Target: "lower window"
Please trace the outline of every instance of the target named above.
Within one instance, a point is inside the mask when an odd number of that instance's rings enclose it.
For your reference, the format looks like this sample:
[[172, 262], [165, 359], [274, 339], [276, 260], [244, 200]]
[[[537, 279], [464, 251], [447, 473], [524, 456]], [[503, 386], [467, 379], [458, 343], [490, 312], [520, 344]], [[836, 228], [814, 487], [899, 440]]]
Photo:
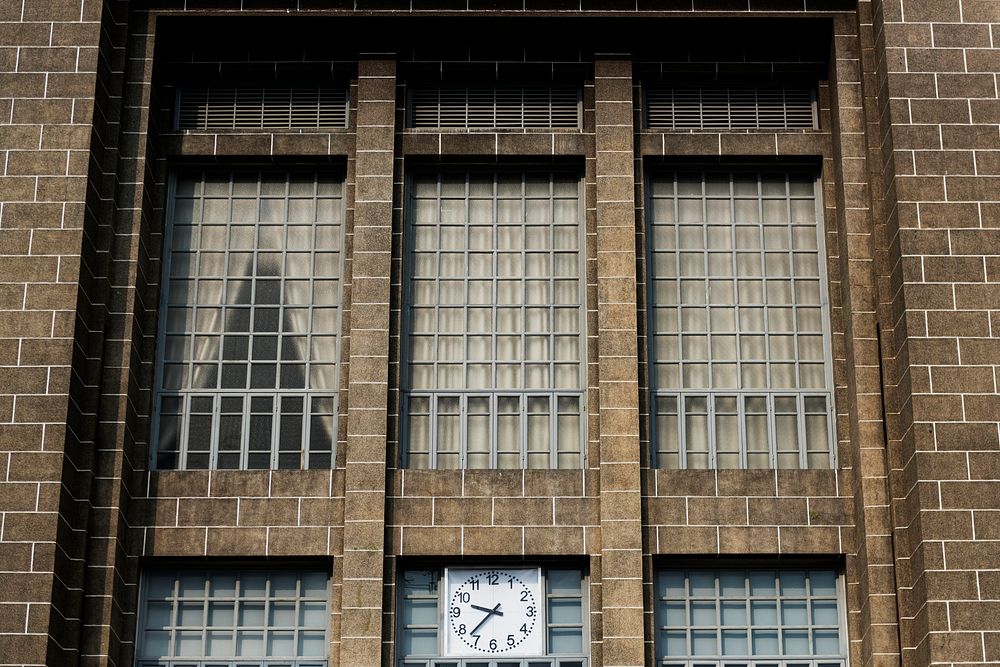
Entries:
[[143, 577], [142, 595], [137, 652], [139, 667], [323, 667], [327, 666], [329, 613], [329, 573], [319, 570], [217, 570], [153, 570]]
[[844, 667], [847, 662], [847, 640], [844, 628], [843, 594], [839, 575], [830, 569], [739, 569], [693, 570], [660, 570], [656, 580], [656, 643], [657, 665], [665, 667], [752, 667]]
[[547, 568], [517, 564], [404, 570], [399, 580], [398, 631], [398, 667], [587, 667], [588, 657], [586, 579], [580, 569]]

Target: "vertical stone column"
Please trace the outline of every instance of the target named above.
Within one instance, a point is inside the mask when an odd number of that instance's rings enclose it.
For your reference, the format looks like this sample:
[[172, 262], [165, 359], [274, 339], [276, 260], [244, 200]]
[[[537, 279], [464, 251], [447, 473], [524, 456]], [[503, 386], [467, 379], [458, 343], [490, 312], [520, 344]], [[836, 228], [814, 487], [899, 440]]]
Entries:
[[601, 564], [603, 633], [603, 664], [607, 667], [637, 667], [643, 664], [642, 553], [639, 424], [637, 366], [637, 330], [633, 116], [631, 62], [622, 57], [598, 57], [595, 63], [595, 108], [597, 240], [599, 359], [600, 478]]
[[350, 391], [348, 411], [345, 486], [344, 553], [342, 564], [342, 624], [340, 666], [370, 667], [381, 663], [387, 405], [394, 134], [395, 106], [395, 61], [384, 56], [362, 56], [358, 66], [356, 175], [350, 352]]

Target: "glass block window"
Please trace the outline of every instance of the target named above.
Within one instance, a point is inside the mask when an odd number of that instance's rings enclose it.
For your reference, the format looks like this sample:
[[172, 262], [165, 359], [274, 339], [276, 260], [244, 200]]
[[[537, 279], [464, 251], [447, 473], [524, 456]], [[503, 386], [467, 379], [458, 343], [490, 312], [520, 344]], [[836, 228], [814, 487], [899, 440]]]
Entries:
[[332, 464], [336, 430], [341, 286], [343, 203], [342, 182], [330, 175], [310, 173], [236, 173], [204, 172], [177, 176], [169, 212], [160, 325], [156, 402], [155, 467], [165, 469], [329, 468]]
[[838, 575], [832, 570], [782, 570], [735, 569], [731, 570], [668, 570], [657, 573], [655, 619], [657, 664], [666, 667], [713, 667], [726, 665], [784, 667], [844, 667], [847, 662], [847, 647], [841, 586]]
[[652, 333], [650, 339], [656, 465], [668, 468], [829, 468], [833, 465], [832, 386], [828, 304], [822, 227], [814, 173], [742, 172], [701, 174], [680, 172], [652, 177], [648, 261]]
[[325, 667], [328, 652], [329, 602], [329, 576], [326, 572], [305, 570], [155, 570], [144, 575], [137, 653], [139, 666], [182, 667], [213, 667], [237, 663], [242, 667], [273, 666], [294, 667]]
[[585, 365], [580, 187], [578, 174], [501, 173], [421, 174], [411, 182], [406, 323], [406, 447], [404, 465], [411, 468], [579, 468], [583, 466]]
[[588, 634], [585, 621], [588, 612], [586, 591], [586, 579], [579, 569], [541, 568], [541, 576], [545, 599], [543, 614], [546, 652], [542, 655], [526, 657], [447, 657], [442, 655], [444, 643], [442, 621], [445, 590], [442, 568], [404, 570], [399, 581], [398, 623], [397, 662], [398, 667], [588, 667]]

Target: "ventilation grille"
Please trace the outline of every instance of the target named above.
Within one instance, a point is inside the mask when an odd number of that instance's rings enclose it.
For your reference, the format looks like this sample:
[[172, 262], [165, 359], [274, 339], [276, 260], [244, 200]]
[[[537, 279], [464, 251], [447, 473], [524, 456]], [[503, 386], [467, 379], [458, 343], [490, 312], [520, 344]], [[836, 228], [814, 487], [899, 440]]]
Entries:
[[809, 86], [779, 85], [748, 86], [701, 85], [697, 86], [666, 86], [654, 87], [646, 91], [646, 107], [647, 126], [656, 129], [768, 129], [774, 128], [813, 129], [816, 125], [813, 103], [814, 97], [813, 91]]
[[344, 87], [324, 86], [226, 86], [212, 87], [187, 87], [180, 91], [178, 109], [178, 128], [204, 130], [258, 128], [294, 129], [315, 128], [342, 128], [347, 126], [347, 92]]
[[578, 87], [564, 86], [422, 86], [411, 89], [410, 126], [416, 128], [576, 128], [580, 126], [580, 91]]

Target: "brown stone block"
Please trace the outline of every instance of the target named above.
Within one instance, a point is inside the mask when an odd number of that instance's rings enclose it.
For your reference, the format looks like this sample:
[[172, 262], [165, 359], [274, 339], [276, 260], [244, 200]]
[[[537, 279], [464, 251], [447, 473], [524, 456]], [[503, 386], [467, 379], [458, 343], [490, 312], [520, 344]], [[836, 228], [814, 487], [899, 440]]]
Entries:
[[[61, 479], [61, 461], [63, 457], [61, 452], [14, 452], [8, 456], [9, 469], [7, 473], [6, 481], [37, 481], [41, 482], [50, 481], [54, 482]], [[33, 397], [31, 401], [40, 401], [42, 397]], [[54, 420], [65, 421], [59, 419], [58, 415], [53, 415]]]
[[850, 498], [808, 498], [808, 521], [810, 525], [852, 525], [852, 502]]
[[706, 155], [718, 155], [720, 151], [720, 135], [711, 133], [685, 134], [669, 134], [663, 134], [663, 154], [669, 156]]
[[497, 525], [521, 525], [552, 526], [554, 514], [553, 500], [549, 498], [495, 498], [493, 502], [493, 522]]
[[644, 499], [648, 508], [646, 512], [648, 524], [655, 526], [659, 525], [678, 526], [687, 524], [686, 507], [686, 502], [684, 498], [662, 497], [651, 497]]
[[[583, 470], [524, 470], [523, 475], [525, 496], [579, 496], [583, 494], [584, 482]], [[470, 475], [466, 473], [466, 495], [470, 495]], [[518, 494], [501, 494], [496, 495], [520, 495]]]
[[749, 521], [750, 525], [803, 525], [808, 524], [807, 503], [805, 498], [752, 498], [748, 500]]
[[214, 497], [231, 497], [236, 496], [265, 497], [269, 495], [270, 472], [265, 470], [257, 471], [236, 471], [216, 470], [211, 473], [210, 495]]
[[[239, 502], [238, 526], [294, 526], [298, 524], [299, 500], [290, 498], [241, 498]], [[234, 507], [237, 500], [232, 500]], [[235, 525], [231, 523], [227, 525]]]
[[427, 526], [433, 524], [433, 509], [434, 501], [430, 498], [409, 498], [399, 497], [390, 500], [390, 512], [388, 520], [391, 525], [418, 526], [422, 525]]
[[462, 538], [461, 552], [466, 555], [515, 555], [525, 553], [523, 546], [523, 529], [519, 527], [470, 527], [461, 528]]
[[720, 526], [719, 531], [719, 552], [725, 554], [774, 554], [778, 552], [778, 527], [772, 527], [752, 526], [748, 527], [738, 526]]
[[701, 555], [718, 553], [719, 549], [717, 529], [713, 527], [699, 527], [679, 526], [677, 527], [659, 527], [658, 532], [658, 540], [660, 553], [673, 554], [696, 554]]
[[835, 496], [837, 492], [837, 478], [836, 471], [830, 470], [776, 470], [778, 496]]
[[0, 655], [10, 656], [20, 664], [45, 664], [47, 653], [47, 635], [28, 635], [17, 633], [0, 635]]
[[995, 420], [1000, 413], [1000, 395], [996, 394], [982, 394], [980, 395], [967, 395], [963, 398], [965, 405], [967, 419], [978, 421], [986, 421]]
[[237, 499], [201, 498], [181, 498], [178, 504], [178, 526], [235, 526], [237, 522]]
[[779, 527], [780, 553], [815, 554], [835, 554], [841, 552], [841, 548], [838, 529], [834, 527], [816, 526], [808, 526], [796, 527]]
[[595, 525], [600, 522], [598, 498], [557, 497], [554, 502], [555, 506], [555, 525], [560, 526], [574, 526]]
[[436, 470], [405, 470], [402, 479], [402, 494], [409, 497], [416, 496], [458, 496], [462, 494], [462, 471]]
[[688, 525], [747, 525], [747, 500], [743, 498], [688, 498]]
[[[455, 555], [462, 552], [462, 529], [457, 527], [441, 528], [434, 528], [422, 527], [417, 529], [403, 528], [401, 535], [401, 545], [400, 554], [405, 555]], [[520, 550], [520, 536], [518, 535], [517, 541], [518, 553]]]
[[981, 481], [961, 481], [949, 482], [940, 482], [941, 504], [942, 508], [965, 509], [995, 509], [1000, 506], [1000, 488], [995, 482]]
[[300, 498], [299, 503], [299, 524], [305, 526], [337, 526], [343, 524], [344, 502], [342, 498]]
[[206, 528], [157, 528], [155, 529], [147, 529], [146, 534], [144, 555], [153, 556], [178, 556], [191, 557], [205, 554]]
[[267, 552], [266, 528], [218, 528], [208, 527], [207, 532], [206, 556], [264, 556]]
[[[961, 149], [965, 148], [980, 149], [987, 149], [996, 145], [997, 135], [996, 125], [941, 125], [942, 149]], [[948, 199], [960, 201], [964, 199], [976, 201], [975, 193], [980, 192], [984, 193], [988, 192], [988, 184], [979, 180], [996, 180], [980, 177], [972, 177], [964, 179], [960, 178], [953, 184], [949, 181], [948, 188]], [[987, 195], [979, 198], [992, 201]], [[952, 187], [959, 188], [953, 192]]]
[[[975, 528], [974, 534], [977, 539], [986, 540], [996, 540], [1000, 539], [1000, 509], [994, 509], [992, 510], [979, 510], [972, 512]], [[996, 508], [1000, 508], [1000, 497], [998, 500]]]
[[[494, 524], [493, 515], [493, 500], [489, 498], [436, 498], [433, 502], [433, 524], [441, 526], [463, 526], [490, 525]], [[498, 521], [498, 523], [508, 523], [505, 521]]]
[[[560, 555], [585, 554], [584, 528], [578, 527], [525, 527], [524, 532], [524, 553], [530, 555]], [[468, 531], [467, 529], [466, 546], [466, 553], [470, 553], [469, 548]]]
[[771, 133], [733, 134], [722, 133], [720, 141], [720, 151], [722, 155], [752, 155], [756, 156], [775, 155], [777, 150], [776, 135]]
[[949, 606], [949, 616], [951, 623], [950, 630], [955, 631], [969, 630], [976, 631], [996, 630], [1000, 625], [1000, 601], [950, 601]]
[[969, 452], [967, 453], [971, 478], [978, 480], [996, 480], [1000, 479], [1000, 453], [993, 451], [987, 452]]
[[268, 556], [295, 556], [328, 555], [328, 529], [317, 527], [313, 528], [295, 527], [275, 527], [268, 531], [267, 550]]
[[[987, 312], [951, 311], [928, 311], [926, 315], [928, 335], [946, 337], [989, 336], [989, 316]], [[933, 365], [958, 361], [954, 354], [954, 341], [948, 341], [949, 345], [941, 345], [931, 341], [920, 341], [921, 350], [927, 354], [919, 361], [913, 359], [913, 344], [919, 339], [914, 339], [910, 346], [911, 362]], [[962, 290], [960, 297], [963, 301], [967, 299], [988, 299], [987, 290], [983, 290], [978, 294], [972, 294], [969, 288], [986, 286], [960, 286]], [[936, 350], [942, 351], [942, 355], [938, 357], [933, 356]]]
[[995, 567], [996, 563], [1000, 561], [1000, 542], [994, 541], [985, 541], [969, 542], [946, 542], [944, 545], [948, 568], [953, 569], [964, 569], [968, 570], [979, 569], [989, 569]]
[[656, 471], [656, 488], [658, 496], [712, 496], [716, 495], [715, 484], [715, 472], [708, 470], [671, 470], [661, 469]]
[[270, 483], [270, 495], [274, 497], [324, 497], [330, 494], [332, 471], [316, 469], [314, 470], [275, 470], [271, 472]]
[[201, 497], [208, 495], [210, 471], [182, 471], [162, 470], [150, 472], [150, 496], [155, 498], [160, 497], [164, 498], [177, 496], [182, 497], [186, 496]]
[[[524, 476], [530, 471], [514, 470], [466, 470], [461, 477], [461, 481], [455, 491], [449, 486], [447, 491], [443, 493], [431, 493], [427, 495], [451, 495], [459, 493], [467, 497], [521, 496], [524, 485]], [[407, 471], [407, 480], [411, 474], [415, 471]], [[551, 474], [556, 471], [546, 471], [542, 474]]]
[[276, 133], [272, 135], [272, 152], [276, 155], [324, 155], [335, 153], [331, 148], [331, 138], [329, 134], [311, 133], [302, 134]]
[[939, 423], [934, 425], [934, 430], [936, 434], [936, 445], [938, 449], [961, 450], [995, 450], [1000, 449], [996, 420], [991, 418], [990, 423], [979, 424], [975, 423]]

